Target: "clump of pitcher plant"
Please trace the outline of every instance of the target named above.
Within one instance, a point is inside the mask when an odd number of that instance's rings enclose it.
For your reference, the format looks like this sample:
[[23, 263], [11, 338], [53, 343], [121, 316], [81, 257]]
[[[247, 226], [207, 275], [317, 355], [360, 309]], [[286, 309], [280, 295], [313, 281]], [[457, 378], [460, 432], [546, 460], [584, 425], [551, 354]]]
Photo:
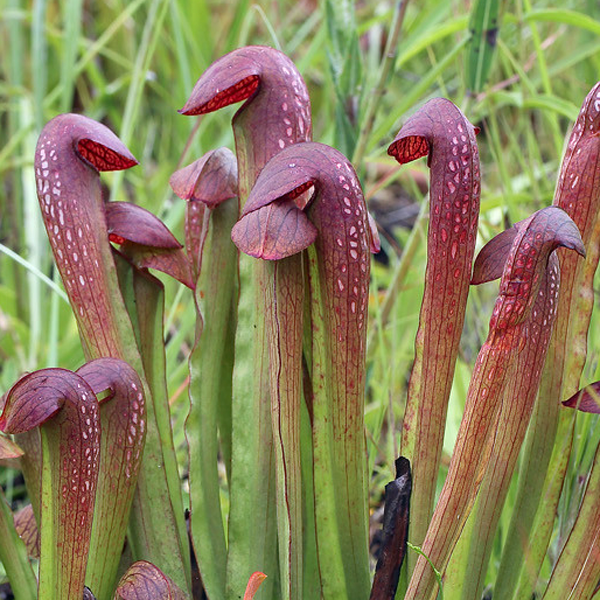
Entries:
[[[32, 503], [14, 517], [0, 494], [0, 555], [18, 600], [143, 599], [267, 599], [433, 600], [441, 581], [447, 598], [479, 600], [496, 527], [528, 425], [532, 422], [521, 469], [529, 477], [537, 457], [541, 465], [529, 498], [519, 496], [494, 598], [532, 597], [561, 486], [573, 436], [573, 409], [599, 412], [599, 384], [579, 385], [591, 308], [591, 288], [600, 250], [598, 238], [600, 83], [590, 92], [570, 138], [553, 206], [543, 208], [486, 243], [473, 265], [479, 211], [480, 173], [476, 129], [453, 103], [443, 98], [431, 99], [408, 119], [387, 150], [400, 164], [427, 156], [430, 173], [430, 209], [425, 283], [395, 479], [386, 486], [382, 549], [373, 574], [369, 553], [369, 479], [364, 414], [368, 390], [366, 345], [369, 316], [370, 254], [379, 244], [355, 167], [337, 149], [312, 140], [310, 101], [305, 82], [290, 59], [272, 47], [252, 46], [233, 51], [212, 64], [197, 82], [181, 113], [194, 117], [243, 101], [232, 121], [236, 154], [226, 148], [213, 149], [171, 175], [174, 194], [186, 201], [185, 245], [155, 216], [135, 203], [103, 201], [98, 172], [132, 168], [138, 162], [109, 128], [78, 114], [59, 115], [44, 127], [34, 156], [37, 192], [52, 250], [77, 322], [86, 363], [76, 371], [53, 367], [23, 375], [0, 400], [0, 443], [0, 461], [19, 461]], [[159, 270], [189, 289], [197, 325], [188, 364], [190, 409], [185, 428], [189, 452], [190, 531], [188, 536], [166, 389], [163, 285], [149, 270]], [[434, 506], [447, 408], [464, 320], [469, 286], [501, 278], [487, 337], [476, 360], [448, 474]], [[600, 468], [596, 457], [575, 524], [554, 568], [543, 598], [591, 597], [600, 578], [598, 499]], [[527, 573], [514, 566], [515, 536], [532, 531], [536, 537], [527, 549]], [[201, 580], [192, 583], [192, 551]], [[37, 577], [27, 554], [40, 557]]]
[[[96, 590], [108, 585], [108, 590], [98, 597], [110, 598], [119, 562], [145, 435], [145, 416], [142, 386], [136, 373], [125, 362], [106, 358], [87, 363], [76, 373], [63, 369], [43, 369], [24, 376], [7, 393], [6, 402], [0, 421], [0, 429], [15, 435], [40, 427], [41, 461], [39, 471], [41, 482], [38, 522], [40, 526], [40, 560], [38, 594], [40, 598], [74, 598], [81, 595], [85, 579], [90, 578]], [[96, 394], [109, 389], [102, 401], [107, 407], [101, 412]], [[101, 436], [102, 422], [109, 429]], [[97, 573], [88, 567], [88, 556]], [[100, 468], [101, 451], [104, 464]], [[96, 533], [92, 539], [93, 522]]]
[[[302, 290], [304, 283], [300, 256], [270, 264], [240, 255], [238, 268], [240, 283], [236, 322], [248, 325], [236, 328], [232, 380], [232, 406], [229, 535], [240, 542], [229, 545], [224, 575], [219, 576], [227, 594], [240, 594], [251, 572], [280, 573], [282, 598], [293, 594], [302, 597], [303, 525], [301, 520], [302, 495], [299, 436], [300, 426], [302, 363]], [[310, 103], [305, 83], [293, 63], [282, 53], [267, 47], [251, 46], [236, 50], [216, 61], [200, 78], [181, 112], [189, 116], [208, 113], [238, 101], [245, 101], [233, 118], [238, 170], [238, 197], [243, 206], [258, 175], [269, 159], [287, 145], [311, 139]], [[269, 367], [271, 349], [284, 362], [279, 369]], [[269, 577], [264, 584], [263, 594], [272, 594], [276, 577]], [[289, 383], [280, 386], [276, 380], [277, 370]], [[282, 304], [270, 301], [269, 293], [281, 298]], [[286, 413], [283, 419], [272, 419], [281, 409]]]
[[[145, 249], [164, 248], [163, 254], [171, 255], [178, 250], [164, 230], [158, 229], [154, 223], [147, 226], [148, 214], [140, 209], [125, 212], [110, 210], [102, 199], [98, 171], [130, 168], [137, 162], [116, 136], [105, 127], [81, 115], [61, 115], [49, 122], [41, 133], [36, 150], [35, 166], [39, 201], [52, 249], [77, 321], [84, 351], [88, 359], [111, 357], [125, 360], [138, 374], [146, 401], [147, 423], [144, 454], [132, 508], [129, 539], [136, 558], [151, 560], [184, 588], [190, 587], [189, 552], [176, 461], [174, 453], [164, 378], [164, 358], [154, 350], [162, 346], [162, 312], [161, 287], [156, 279], [156, 286], [146, 274], [133, 266], [128, 269], [114, 252], [109, 239]], [[121, 287], [119, 280], [127, 277], [130, 285], [126, 288]], [[132, 229], [138, 237], [128, 236]]]

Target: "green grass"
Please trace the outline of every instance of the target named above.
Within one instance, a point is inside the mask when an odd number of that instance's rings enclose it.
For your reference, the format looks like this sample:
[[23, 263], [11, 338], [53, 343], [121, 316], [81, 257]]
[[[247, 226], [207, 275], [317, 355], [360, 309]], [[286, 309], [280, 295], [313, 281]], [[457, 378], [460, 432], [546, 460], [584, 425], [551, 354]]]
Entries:
[[[74, 322], [60, 292], [38, 211], [32, 169], [35, 141], [43, 123], [62, 111], [81, 112], [112, 127], [142, 163], [130, 172], [103, 176], [110, 198], [133, 201], [160, 215], [182, 240], [183, 203], [171, 195], [167, 179], [178, 166], [219, 145], [233, 146], [230, 121], [234, 108], [195, 121], [177, 114], [200, 73], [220, 55], [243, 44], [274, 44], [290, 55], [307, 81], [313, 105], [314, 139], [328, 143], [357, 137], [364, 125], [371, 95], [381, 73], [382, 53], [394, 11], [394, 2], [362, 2], [354, 15], [351, 1], [220, 2], [204, 0], [117, 0], [95, 3], [6, 0], [0, 23], [0, 167], [0, 394], [24, 371], [47, 366], [77, 367], [83, 360]], [[384, 151], [407, 115], [431, 96], [445, 95], [465, 110], [471, 121], [483, 129], [478, 138], [482, 164], [482, 205], [480, 245], [510, 223], [551, 202], [564, 141], [582, 100], [600, 72], [600, 20], [594, 18], [592, 0], [562, 2], [560, 11], [548, 0], [502, 3], [499, 41], [488, 78], [475, 96], [464, 86], [469, 44], [465, 1], [427, 0], [408, 4], [385, 89], [359, 154], [358, 166], [368, 198], [394, 163]], [[379, 500], [384, 483], [392, 477], [423, 284], [425, 241], [417, 239], [399, 286], [391, 286], [401, 256], [389, 245], [390, 265], [374, 267], [367, 420], [373, 500]], [[449, 416], [448, 453], [464, 401], [470, 368], [486, 330], [495, 290], [492, 284], [471, 297]], [[194, 336], [190, 296], [167, 281], [169, 393], [173, 396], [185, 384], [187, 355]], [[600, 433], [595, 418], [580, 419], [577, 441], [554, 550], [569, 518]], [[598, 379], [600, 350], [598, 315], [593, 315], [587, 371], [588, 380]], [[185, 444], [182, 427], [187, 409], [187, 393], [173, 397], [175, 437], [183, 461]], [[420, 203], [426, 201], [405, 172], [389, 181], [393, 193], [404, 187]], [[354, 107], [356, 120], [345, 123], [342, 99]], [[356, 81], [332, 75], [331, 64], [344, 73], [355, 73]], [[394, 231], [400, 248], [408, 242], [408, 231]], [[381, 315], [387, 292], [393, 307], [389, 315]], [[425, 164], [413, 167], [427, 176]], [[495, 555], [488, 575], [493, 582]], [[331, 31], [345, 34], [336, 42]]]

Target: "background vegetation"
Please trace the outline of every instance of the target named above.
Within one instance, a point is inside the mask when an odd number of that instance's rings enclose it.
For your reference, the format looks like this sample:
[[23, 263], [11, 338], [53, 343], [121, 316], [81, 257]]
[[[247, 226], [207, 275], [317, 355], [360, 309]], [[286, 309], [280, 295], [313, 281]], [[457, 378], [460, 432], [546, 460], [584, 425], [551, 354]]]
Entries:
[[[75, 325], [52, 261], [38, 208], [33, 173], [34, 148], [42, 124], [60, 112], [75, 111], [104, 122], [121, 137], [141, 163], [128, 173], [102, 175], [108, 197], [131, 200], [158, 214], [181, 239], [184, 203], [171, 194], [167, 178], [179, 166], [220, 145], [234, 146], [229, 122], [236, 107], [196, 120], [177, 115], [199, 75], [220, 55], [245, 44], [266, 44], [280, 48], [292, 58], [307, 82], [313, 105], [314, 139], [336, 146], [355, 158], [369, 204], [380, 225], [385, 256], [374, 268], [371, 304], [367, 422], [372, 478], [372, 506], [376, 517], [384, 483], [392, 479], [423, 284], [425, 250], [427, 169], [424, 162], [400, 169], [384, 152], [406, 116], [431, 96], [447, 96], [482, 130], [478, 137], [482, 166], [482, 210], [479, 246], [504, 227], [551, 203], [564, 143], [583, 99], [600, 74], [600, 7], [596, 0], [566, 0], [558, 10], [549, 0], [502, 2], [496, 48], [488, 77], [469, 89], [467, 72], [471, 50], [469, 30], [471, 2], [463, 0], [408, 1], [389, 77], [371, 128], [368, 116], [396, 6], [391, 2], [329, 0], [259, 1], [110, 0], [105, 2], [0, 0], [0, 339], [0, 393], [6, 391], [22, 372], [51, 365], [75, 369], [84, 362]], [[186, 389], [187, 357], [193, 337], [194, 314], [189, 292], [166, 281], [169, 388], [182, 473], [185, 477], [185, 440], [182, 429], [188, 406]], [[445, 451], [451, 451], [474, 358], [485, 336], [497, 284], [472, 289], [451, 403]], [[548, 569], [570, 524], [600, 434], [595, 416], [579, 416], [577, 439]], [[593, 316], [584, 383], [600, 379], [598, 315]], [[19, 503], [23, 493], [13, 471], [2, 467], [0, 480], [10, 498]]]

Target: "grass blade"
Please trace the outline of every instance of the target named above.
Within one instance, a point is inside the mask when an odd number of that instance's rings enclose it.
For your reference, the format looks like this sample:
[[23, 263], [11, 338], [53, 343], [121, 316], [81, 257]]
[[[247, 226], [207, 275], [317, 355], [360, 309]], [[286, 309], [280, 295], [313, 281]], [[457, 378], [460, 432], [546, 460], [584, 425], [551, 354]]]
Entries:
[[482, 90], [487, 80], [493, 61], [496, 48], [496, 41], [499, 30], [499, 18], [500, 0], [476, 0], [471, 10], [469, 28], [471, 35], [466, 56], [466, 80], [468, 90], [476, 94]]

